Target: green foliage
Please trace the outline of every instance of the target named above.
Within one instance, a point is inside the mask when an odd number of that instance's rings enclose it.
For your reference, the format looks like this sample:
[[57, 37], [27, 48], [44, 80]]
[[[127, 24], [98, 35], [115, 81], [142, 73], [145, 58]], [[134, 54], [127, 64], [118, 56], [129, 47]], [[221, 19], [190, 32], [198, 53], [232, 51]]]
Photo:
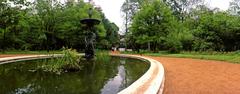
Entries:
[[[129, 35], [130, 37], [133, 36], [129, 41], [134, 39], [136, 43], [142, 45], [150, 43], [151, 48], [154, 52], [159, 49], [167, 49], [171, 52], [178, 52], [183, 49], [183, 46], [191, 44], [193, 36], [192, 35], [189, 31], [188, 28], [183, 28], [183, 25], [177, 21], [177, 20], [172, 14], [172, 12], [168, 6], [164, 3], [158, 0], [156, 0], [152, 2], [143, 6], [141, 10], [134, 16], [134, 18]], [[188, 46], [188, 48], [192, 48], [190, 47]]]
[[62, 72], [71, 71], [77, 71], [81, 69], [80, 60], [80, 55], [79, 57], [78, 52], [75, 51], [77, 50], [67, 49], [64, 48], [63, 52], [61, 53], [63, 53], [63, 57], [55, 58], [51, 59], [49, 63], [49, 61], [44, 65], [43, 65], [39, 68], [42, 69], [45, 71], [53, 72], [59, 74]]
[[[8, 2], [12, 2], [17, 5], [12, 6], [11, 4], [7, 3], [6, 4], [7, 0], [2, 0], [4, 1], [0, 1], [0, 34], [0, 49], [5, 49], [30, 50], [58, 50], [63, 47], [69, 47], [80, 50], [83, 50], [85, 46], [84, 45], [85, 41], [84, 40], [85, 34], [86, 32], [84, 26], [80, 23], [80, 19], [88, 18], [88, 9], [93, 6], [80, 0], [76, 2], [68, 2], [64, 4], [57, 0], [37, 0], [32, 3], [27, 2], [27, 0], [11, 0]], [[93, 18], [96, 18], [100, 20], [108, 20], [93, 28], [98, 38], [97, 42], [104, 40], [108, 41], [109, 45], [115, 44], [119, 42], [118, 32], [118, 28], [115, 24], [110, 22], [104, 15], [101, 10], [93, 9]], [[25, 8], [21, 8], [21, 6], [25, 6]]]
[[107, 49], [111, 48], [111, 46], [109, 42], [110, 41], [108, 41], [104, 39], [102, 40], [101, 40], [98, 44], [101, 49]]
[[225, 51], [233, 51], [239, 49], [239, 34], [240, 28], [238, 28], [240, 25], [238, 22], [240, 20], [239, 17], [238, 17], [231, 15], [228, 14], [224, 12], [219, 12], [213, 13], [209, 11], [207, 11], [201, 14], [200, 13], [200, 17], [198, 21], [198, 24], [194, 26], [193, 33], [195, 37], [194, 38], [194, 45], [193, 43], [194, 50], [206, 51], [206, 50]]
[[180, 40], [180, 36], [178, 34], [172, 33], [168, 35], [166, 39], [165, 45], [167, 46], [165, 47], [168, 47], [170, 52], [172, 53], [176, 53], [180, 52], [180, 51], [182, 48], [182, 44]]
[[[240, 23], [239, 25], [240, 18], [235, 9], [239, 6], [238, 4], [239, 0], [234, 0], [231, 4], [230, 12], [225, 12], [218, 9], [211, 9], [202, 3], [202, 0], [191, 0], [187, 1], [185, 0], [181, 1], [175, 0], [152, 0], [152, 1], [141, 4], [141, 8], [133, 16], [133, 20], [131, 23], [130, 32], [127, 33], [126, 38], [128, 44], [126, 44], [136, 50], [150, 48], [151, 51], [157, 52], [157, 50], [167, 50], [174, 53], [179, 52], [183, 50], [192, 51], [190, 50], [199, 51], [235, 51], [240, 49]], [[231, 12], [235, 10], [235, 14]]]
[[103, 22], [104, 27], [106, 30], [106, 36], [104, 41], [107, 40], [109, 44], [112, 44], [109, 46], [116, 45], [119, 43], [119, 37], [118, 33], [119, 29], [116, 24], [112, 23], [107, 19], [106, 20], [104, 16], [103, 18], [105, 19], [102, 19], [102, 24]]
[[[150, 50], [156, 52], [159, 50], [168, 50], [171, 52], [178, 52], [182, 50], [207, 51], [235, 51], [240, 49], [240, 28], [239, 20], [240, 22], [239, 11], [239, 0], [231, 0], [229, 11], [221, 11], [218, 9], [209, 9], [202, 1], [204, 0], [127, 0], [122, 6], [122, 10], [125, 14], [126, 20], [126, 31], [130, 30], [126, 36], [127, 47], [132, 48], [137, 50], [150, 48]], [[80, 0], [77, 2], [68, 2], [64, 4], [57, 0], [37, 0], [32, 3], [27, 2], [27, 0], [0, 0], [0, 51], [12, 49], [21, 50], [57, 50], [63, 47], [69, 47], [80, 50], [84, 50], [84, 39], [86, 31], [83, 25], [79, 21], [80, 19], [87, 18], [88, 16], [87, 12], [89, 8], [93, 6]], [[118, 34], [119, 28], [113, 23], [108, 20], [100, 10], [94, 9], [93, 12], [93, 18], [97, 18], [103, 22], [94, 28], [97, 36], [97, 48], [109, 49], [112, 46], [116, 46], [120, 43]], [[24, 5], [24, 8], [20, 7]], [[11, 2], [11, 4], [6, 2]]]
[[169, 8], [165, 4], [158, 0], [156, 0], [150, 4], [148, 4], [144, 5], [140, 11], [134, 16], [133, 22], [131, 28], [131, 36], [133, 36], [136, 41], [136, 43], [140, 44], [144, 44], [151, 43], [152, 48], [150, 49], [157, 50], [157, 45], [160, 44], [164, 43], [165, 40], [166, 42], [166, 36], [171, 32], [175, 32], [174, 26], [178, 24], [177, 23]]
[[111, 58], [111, 57], [108, 51], [97, 51], [96, 54], [96, 61], [101, 62], [110, 62]]

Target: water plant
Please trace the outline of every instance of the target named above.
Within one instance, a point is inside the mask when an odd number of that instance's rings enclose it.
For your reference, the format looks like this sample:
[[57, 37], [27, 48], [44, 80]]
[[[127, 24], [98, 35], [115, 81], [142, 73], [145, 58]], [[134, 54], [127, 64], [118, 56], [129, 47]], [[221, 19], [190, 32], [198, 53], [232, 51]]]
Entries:
[[62, 72], [75, 71], [79, 71], [81, 68], [80, 61], [80, 57], [77, 51], [73, 49], [71, 49], [63, 48], [62, 54], [64, 54], [61, 57], [57, 58], [53, 58], [49, 60], [47, 60], [47, 62], [45, 64], [41, 65], [40, 69], [43, 69], [44, 71], [53, 72], [59, 74]]
[[96, 61], [101, 62], [109, 62], [111, 59], [111, 57], [108, 51], [97, 51], [96, 54]]

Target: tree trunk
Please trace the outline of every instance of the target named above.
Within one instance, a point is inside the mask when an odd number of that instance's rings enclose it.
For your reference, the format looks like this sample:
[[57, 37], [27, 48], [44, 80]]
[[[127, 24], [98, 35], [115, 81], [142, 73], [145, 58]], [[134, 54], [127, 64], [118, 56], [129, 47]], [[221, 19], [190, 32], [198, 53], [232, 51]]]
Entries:
[[3, 53], [5, 53], [5, 44], [6, 34], [5, 34], [7, 29], [5, 29], [3, 33], [3, 44], [2, 49], [3, 47]]
[[151, 51], [151, 44], [152, 43], [148, 42], [148, 51]]

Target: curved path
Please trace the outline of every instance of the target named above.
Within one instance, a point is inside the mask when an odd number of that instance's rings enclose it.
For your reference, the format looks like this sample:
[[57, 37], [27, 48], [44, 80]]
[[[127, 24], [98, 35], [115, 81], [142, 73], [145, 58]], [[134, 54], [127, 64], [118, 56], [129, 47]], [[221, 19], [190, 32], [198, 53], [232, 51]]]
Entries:
[[161, 62], [163, 65], [165, 69], [165, 79], [164, 94], [240, 94], [240, 64], [226, 63], [227, 62], [218, 61], [206, 60], [192, 59], [180, 58], [158, 57], [149, 57]]

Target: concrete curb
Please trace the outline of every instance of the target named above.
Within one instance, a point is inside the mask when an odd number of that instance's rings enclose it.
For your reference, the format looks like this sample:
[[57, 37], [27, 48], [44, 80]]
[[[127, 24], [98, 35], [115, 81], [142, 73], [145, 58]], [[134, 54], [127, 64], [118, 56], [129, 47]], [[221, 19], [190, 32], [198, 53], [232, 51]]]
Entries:
[[[9, 63], [21, 61], [30, 60], [40, 59], [53, 58], [61, 57], [64, 55], [60, 54], [50, 54], [48, 55], [36, 55], [22, 56], [10, 57], [0, 58], [0, 64], [4, 64]], [[81, 56], [85, 54], [77, 54]]]
[[[116, 55], [113, 54], [112, 56], [116, 56], [123, 57], [139, 59], [148, 61], [151, 64], [149, 70], [140, 78], [128, 87], [125, 89], [119, 92], [118, 94], [163, 94], [164, 82], [164, 69], [163, 65], [159, 62], [153, 59], [145, 57], [133, 55], [126, 55], [122, 54]], [[152, 75], [153, 73], [157, 76]]]
[[55, 54], [53, 55], [36, 55], [22, 56], [10, 57], [0, 58], [0, 64], [3, 64], [15, 62], [29, 60], [40, 59], [51, 58], [56, 57], [60, 57], [63, 55], [59, 54]]

